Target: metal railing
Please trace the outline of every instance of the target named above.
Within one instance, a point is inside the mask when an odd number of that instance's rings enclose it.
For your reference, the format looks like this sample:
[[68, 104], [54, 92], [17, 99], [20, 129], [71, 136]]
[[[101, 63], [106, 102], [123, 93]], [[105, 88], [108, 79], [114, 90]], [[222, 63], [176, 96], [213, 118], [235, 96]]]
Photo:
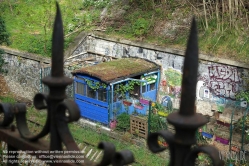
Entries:
[[[49, 87], [49, 94], [45, 95], [41, 93], [36, 94], [33, 102], [36, 109], [47, 109], [48, 114], [46, 122], [44, 127], [39, 134], [35, 135], [30, 132], [27, 123], [26, 114], [27, 110], [25, 104], [19, 103], [13, 105], [9, 104], [0, 104], [0, 110], [4, 116], [2, 121], [0, 121], [0, 140], [6, 142], [8, 150], [5, 155], [10, 156], [7, 161], [7, 165], [18, 165], [18, 162], [12, 162], [18, 159], [18, 154], [13, 152], [20, 150], [24, 151], [28, 154], [37, 156], [40, 160], [44, 160], [44, 158], [39, 158], [42, 155], [54, 155], [53, 159], [45, 161], [50, 165], [76, 165], [80, 163], [80, 165], [96, 165], [103, 166], [111, 164], [115, 166], [126, 165], [135, 161], [132, 152], [125, 150], [118, 152], [115, 150], [115, 146], [111, 143], [105, 142], [101, 142], [98, 147], [104, 151], [102, 161], [98, 164], [86, 160], [74, 140], [69, 130], [68, 123], [79, 120], [80, 116], [80, 111], [75, 102], [66, 99], [65, 90], [68, 85], [72, 84], [73, 80], [63, 75], [63, 46], [64, 42], [63, 33], [63, 28], [60, 10], [57, 3], [57, 10], [54, 26], [52, 48], [52, 62], [51, 75], [45, 77], [42, 81], [45, 85]], [[158, 138], [163, 137], [169, 145], [170, 153], [170, 166], [181, 166], [183, 165], [190, 166], [195, 166], [195, 160], [199, 152], [207, 153], [215, 166], [220, 166], [224, 164], [219, 158], [218, 150], [212, 146], [201, 146], [193, 148], [196, 143], [196, 132], [199, 127], [207, 123], [207, 119], [200, 114], [195, 113], [195, 104], [198, 62], [198, 54], [197, 31], [195, 19], [193, 20], [185, 57], [183, 75], [181, 102], [180, 111], [172, 113], [168, 116], [168, 122], [174, 126], [176, 131], [174, 135], [168, 131], [160, 131], [149, 135], [147, 141], [148, 146], [151, 151], [157, 153], [166, 149], [158, 144]], [[67, 152], [71, 156], [67, 156], [60, 153], [63, 149], [64, 143]], [[50, 133], [50, 141], [46, 142], [41, 139]], [[68, 162], [64, 163], [68, 158], [72, 163]], [[14, 126], [14, 117], [17, 120]], [[80, 162], [84, 160], [84, 164]], [[78, 159], [75, 154], [79, 157]]]

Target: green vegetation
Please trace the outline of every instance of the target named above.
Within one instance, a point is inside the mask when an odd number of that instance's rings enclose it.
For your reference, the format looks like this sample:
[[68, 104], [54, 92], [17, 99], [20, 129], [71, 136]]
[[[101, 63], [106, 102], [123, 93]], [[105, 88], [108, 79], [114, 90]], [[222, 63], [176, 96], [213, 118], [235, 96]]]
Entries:
[[9, 37], [9, 33], [7, 32], [5, 22], [1, 16], [0, 17], [0, 44], [3, 44], [4, 43], [8, 45], [10, 44]]
[[[108, 133], [102, 132], [99, 131], [99, 125], [97, 125], [96, 130], [96, 131], [92, 128], [85, 126], [84, 127], [80, 126], [76, 123], [70, 123], [69, 126], [71, 132], [75, 140], [78, 144], [82, 142], [85, 146], [86, 143], [92, 146], [97, 147], [98, 145], [101, 141], [105, 141], [113, 143], [116, 147], [117, 151], [118, 150], [128, 149], [132, 151], [135, 157], [137, 164], [132, 164], [135, 165], [164, 165], [166, 161], [165, 160], [165, 159], [158, 156], [149, 152], [144, 146], [140, 147], [124, 141], [114, 139], [109, 136]], [[28, 109], [28, 113], [27, 118], [36, 122], [40, 124], [45, 124], [46, 116], [47, 118], [46, 111], [39, 111], [35, 110], [32, 106]], [[38, 132], [42, 129], [37, 126], [33, 124], [29, 124], [30, 130], [34, 132]]]
[[170, 68], [165, 71], [165, 75], [169, 85], [172, 86], [181, 86], [182, 76], [182, 74], [178, 71], [175, 70], [171, 68]]
[[[149, 123], [150, 127], [150, 131], [151, 133], [156, 132], [162, 130], [166, 130], [167, 128], [166, 119], [165, 117], [162, 117], [157, 114], [151, 114], [151, 119]], [[164, 121], [163, 119], [164, 118]]]
[[[9, 45], [10, 43], [9, 38], [9, 34], [6, 29], [5, 22], [1, 16], [0, 14], [0, 46], [1, 44], [5, 44]], [[3, 58], [2, 55], [3, 53], [4, 55], [4, 51], [0, 49], [0, 73], [6, 73], [7, 71], [3, 69], [2, 68], [5, 63], [6, 63]]]
[[3, 103], [12, 103], [12, 104], [16, 102], [16, 100], [14, 99], [15, 98], [9, 95], [7, 96], [0, 96], [0, 101]]
[[[6, 27], [11, 36], [10, 39], [11, 44], [10, 47], [26, 51], [31, 53], [35, 53], [40, 54], [44, 56], [51, 56], [51, 42], [53, 25], [55, 14], [55, 0], [38, 0], [34, 1], [26, 0], [11, 1], [3, 0], [0, 4], [0, 15], [6, 23]], [[68, 45], [79, 32], [86, 29], [90, 29], [92, 25], [92, 22], [98, 19], [100, 8], [92, 12], [84, 12], [82, 0], [76, 0], [72, 1], [60, 0], [59, 3], [62, 15], [64, 29], [65, 41], [65, 47], [68, 47]]]
[[123, 113], [119, 115], [118, 114], [117, 119], [118, 123], [117, 124], [116, 130], [124, 131], [129, 130], [130, 126], [130, 115], [126, 113]]
[[[228, 1], [220, 1], [210, 4], [205, 1], [183, 0], [167, 0], [163, 1], [151, 0], [140, 0], [118, 1], [110, 3], [110, 0], [80, 0], [70, 1], [60, 0], [59, 2], [63, 18], [65, 37], [65, 49], [78, 33], [82, 31], [100, 30], [105, 33], [114, 37], [147, 42], [165, 47], [179, 48], [183, 50], [186, 48], [186, 44], [189, 31], [189, 24], [194, 13], [198, 22], [200, 52], [213, 56], [227, 58], [242, 62], [248, 62], [249, 47], [247, 34], [249, 30], [248, 9], [248, 2], [245, 0], [234, 2], [235, 0], [229, 1], [233, 6], [229, 5]], [[32, 1], [28, 0], [24, 0], [12, 1], [2, 0], [0, 4], [1, 16], [6, 23], [6, 28], [10, 35], [11, 47], [45, 56], [50, 56], [51, 52], [51, 35], [55, 12], [55, 1], [41, 0]], [[102, 10], [106, 7], [106, 13]]]
[[114, 139], [110, 137], [109, 137], [107, 133], [99, 133], [95, 131], [94, 132], [92, 128], [85, 127], [83, 128], [75, 124], [70, 124], [70, 129], [74, 138], [79, 142], [86, 142], [97, 147], [97, 146], [100, 141], [105, 141], [113, 143], [116, 147], [117, 151], [125, 149], [131, 150], [133, 153], [135, 157], [137, 163], [131, 165], [142, 165], [140, 166], [147, 165], [167, 165], [167, 160], [166, 162], [164, 158], [162, 158], [157, 155], [153, 154], [146, 149], [147, 148], [137, 146], [127, 142], [119, 140]]
[[126, 82], [124, 83], [118, 84], [118, 87], [115, 91], [115, 92], [117, 95], [121, 94], [122, 98], [125, 99], [125, 96], [127, 92], [132, 92], [134, 90], [134, 86], [136, 85], [140, 85], [140, 82], [139, 81], [129, 80], [129, 82], [128, 80], [126, 84]]

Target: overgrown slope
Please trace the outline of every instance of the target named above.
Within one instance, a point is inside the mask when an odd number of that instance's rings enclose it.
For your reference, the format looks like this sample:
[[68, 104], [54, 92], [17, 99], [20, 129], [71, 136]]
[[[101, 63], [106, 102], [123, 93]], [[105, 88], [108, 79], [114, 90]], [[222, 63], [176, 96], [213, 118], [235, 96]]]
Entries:
[[[214, 1], [208, 0], [204, 1], [198, 0], [118, 0], [114, 1], [106, 0], [75, 0], [73, 1], [59, 0], [60, 5], [63, 17], [64, 28], [66, 41], [66, 48], [69, 43], [79, 32], [95, 30], [108, 35], [131, 40], [150, 43], [166, 47], [185, 49], [191, 20], [194, 14], [198, 22], [200, 52], [217, 57], [227, 58], [242, 62], [249, 63], [249, 43], [247, 35], [249, 31], [248, 25], [249, 2], [246, 0], [240, 1], [236, 0], [220, 1]], [[0, 4], [0, 14], [5, 20], [7, 29], [11, 35], [11, 47], [48, 56], [51, 54], [51, 34], [55, 11], [55, 1], [45, 0], [38, 0], [34, 1], [26, 0], [2, 0]]]
[[[55, 14], [55, 0], [34, 0], [36, 1], [28, 0], [2, 0], [0, 3], [0, 14], [3, 18], [5, 20], [7, 29], [10, 34], [10, 39], [11, 43], [10, 47], [26, 51], [28, 52], [40, 54], [44, 56], [50, 56], [51, 52], [51, 43], [52, 31]], [[85, 24], [91, 24], [93, 20], [97, 18], [99, 14], [96, 14], [96, 18], [91, 12], [91, 18], [89, 18], [89, 13], [82, 10], [82, 0], [75, 0], [71, 1], [63, 0], [58, 0], [63, 18], [64, 31], [65, 39], [65, 46], [67, 47], [70, 41], [74, 38], [77, 33], [89, 26]]]

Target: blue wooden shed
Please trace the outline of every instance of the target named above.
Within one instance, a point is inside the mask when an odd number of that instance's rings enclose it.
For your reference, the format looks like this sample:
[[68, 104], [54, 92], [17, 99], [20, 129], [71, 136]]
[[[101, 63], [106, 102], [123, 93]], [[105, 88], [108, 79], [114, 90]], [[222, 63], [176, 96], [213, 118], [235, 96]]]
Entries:
[[161, 67], [156, 63], [140, 58], [123, 58], [121, 59], [113, 60], [108, 62], [104, 62], [96, 65], [83, 68], [72, 72], [74, 76], [74, 98], [80, 109], [82, 117], [108, 125], [110, 121], [116, 118], [120, 114], [124, 112], [131, 114], [135, 112], [142, 114], [148, 114], [149, 105], [143, 99], [154, 101], [157, 101], [157, 95], [160, 77], [160, 71]]

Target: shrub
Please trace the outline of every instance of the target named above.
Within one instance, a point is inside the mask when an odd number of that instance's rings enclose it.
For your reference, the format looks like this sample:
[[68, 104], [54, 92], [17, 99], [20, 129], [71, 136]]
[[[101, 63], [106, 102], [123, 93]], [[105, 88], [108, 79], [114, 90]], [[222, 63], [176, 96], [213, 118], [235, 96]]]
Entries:
[[8, 45], [10, 44], [9, 38], [9, 34], [6, 29], [5, 22], [1, 16], [0, 17], [0, 44], [3, 44], [4, 43]]
[[150, 25], [149, 21], [143, 18], [139, 18], [133, 23], [132, 28], [133, 34], [136, 36], [140, 36], [145, 35], [147, 34], [150, 27]]
[[163, 119], [159, 115], [155, 114], [151, 114], [151, 119], [149, 123], [150, 127], [150, 132], [155, 132], [165, 129], [167, 129], [167, 125]]
[[126, 130], [130, 128], [130, 115], [126, 113], [124, 113], [120, 114], [117, 118], [117, 122], [118, 121], [116, 129], [119, 130], [123, 131], [125, 128]]

